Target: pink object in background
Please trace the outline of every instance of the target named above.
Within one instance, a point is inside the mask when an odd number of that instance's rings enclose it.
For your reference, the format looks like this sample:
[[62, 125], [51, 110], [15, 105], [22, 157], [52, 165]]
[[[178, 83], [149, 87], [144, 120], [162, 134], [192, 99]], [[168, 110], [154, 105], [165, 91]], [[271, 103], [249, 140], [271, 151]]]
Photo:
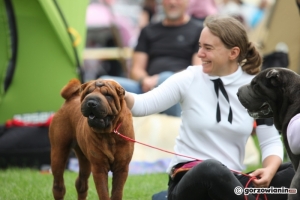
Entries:
[[87, 9], [86, 19], [86, 23], [88, 27], [96, 27], [100, 26], [107, 27], [111, 25], [112, 21], [111, 13], [110, 12], [108, 8], [104, 5], [93, 3], [95, 4], [90, 4]]
[[124, 47], [125, 46], [131, 46], [132, 41], [137, 37], [137, 32], [136, 30], [137, 24], [134, 24], [130, 18], [123, 15], [118, 14], [117, 12], [113, 14], [113, 7], [110, 7], [110, 8], [103, 4], [97, 3], [93, 3], [88, 6], [87, 10], [86, 19], [86, 23], [88, 27], [99, 27], [108, 28], [113, 24], [114, 24], [119, 28], [121, 37], [123, 42]]
[[197, 18], [202, 19], [209, 15], [217, 14], [218, 10], [217, 6], [215, 2], [215, 0], [190, 0], [189, 8], [188, 9], [188, 13], [193, 16]]

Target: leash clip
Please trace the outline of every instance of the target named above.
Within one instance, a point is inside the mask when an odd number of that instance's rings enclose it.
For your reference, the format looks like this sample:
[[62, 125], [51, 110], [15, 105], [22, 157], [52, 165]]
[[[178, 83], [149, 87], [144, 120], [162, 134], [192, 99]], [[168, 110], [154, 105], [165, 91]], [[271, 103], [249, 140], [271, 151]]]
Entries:
[[121, 123], [119, 123], [117, 127], [113, 130], [113, 132], [119, 135], [121, 134], [118, 132], [119, 127], [120, 129]]

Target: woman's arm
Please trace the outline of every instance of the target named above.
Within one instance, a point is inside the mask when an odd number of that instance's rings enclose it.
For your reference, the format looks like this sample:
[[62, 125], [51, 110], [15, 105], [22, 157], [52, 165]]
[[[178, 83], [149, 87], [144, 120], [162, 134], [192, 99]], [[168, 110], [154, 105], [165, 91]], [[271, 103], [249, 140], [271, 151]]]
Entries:
[[145, 116], [161, 112], [178, 103], [181, 95], [180, 92], [180, 84], [174, 82], [179, 81], [177, 82], [181, 82], [179, 80], [175, 78], [174, 80], [172, 76], [169, 78], [157, 87], [150, 91], [142, 94], [139, 94], [131, 93], [127, 91], [125, 93], [125, 100], [127, 104], [127, 106], [131, 111], [133, 116], [137, 117], [141, 116]]
[[262, 154], [262, 161], [263, 159], [262, 166], [263, 168], [258, 169], [251, 173], [252, 176], [256, 176], [258, 179], [253, 180], [253, 184], [257, 187], [268, 187], [270, 183], [277, 171], [282, 162], [283, 158], [283, 145], [278, 132], [274, 126], [275, 125], [260, 125], [256, 127], [256, 132], [259, 142]]
[[170, 77], [157, 87], [150, 91], [142, 94], [137, 94], [126, 91], [125, 94], [125, 99], [127, 106], [131, 111], [133, 116], [145, 116], [161, 112], [169, 108], [179, 102], [180, 102], [184, 92], [188, 91], [188, 89], [193, 79], [194, 75], [191, 70], [187, 71], [188, 70], [183, 70], [183, 71], [176, 73]]
[[274, 125], [267, 125], [263, 124], [265, 125], [260, 125], [256, 127], [256, 132], [261, 150], [262, 154], [262, 161], [264, 161], [267, 157], [271, 155], [275, 155], [282, 159], [283, 161], [283, 146], [279, 132], [277, 130]]

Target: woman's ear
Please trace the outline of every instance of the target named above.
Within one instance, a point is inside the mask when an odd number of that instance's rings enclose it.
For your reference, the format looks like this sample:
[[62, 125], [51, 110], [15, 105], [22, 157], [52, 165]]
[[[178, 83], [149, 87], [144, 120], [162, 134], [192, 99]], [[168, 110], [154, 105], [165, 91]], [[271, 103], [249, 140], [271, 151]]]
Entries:
[[234, 60], [239, 56], [240, 52], [240, 48], [238, 47], [233, 47], [232, 49], [231, 47], [229, 59], [232, 60]]

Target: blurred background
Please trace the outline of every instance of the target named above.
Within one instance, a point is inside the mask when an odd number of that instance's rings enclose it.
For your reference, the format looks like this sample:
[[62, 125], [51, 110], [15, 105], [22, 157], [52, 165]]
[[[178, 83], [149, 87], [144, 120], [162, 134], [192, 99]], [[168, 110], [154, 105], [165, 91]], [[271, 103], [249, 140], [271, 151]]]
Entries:
[[[131, 64], [132, 53], [141, 29], [148, 24], [158, 22], [164, 17], [160, 0], [79, 0], [75, 1], [61, 0], [46, 1], [42, 0], [0, 0], [0, 169], [11, 165], [20, 166], [35, 166], [39, 167], [50, 162], [49, 154], [50, 148], [48, 137], [48, 127], [52, 116], [60, 107], [63, 102], [59, 92], [64, 85], [72, 78], [77, 78], [84, 82], [97, 78], [102, 75], [109, 75], [127, 77]], [[232, 15], [240, 20], [246, 27], [251, 41], [256, 43], [264, 57], [263, 68], [274, 67], [286, 67], [300, 74], [300, 17], [298, 8], [295, 0], [215, 0], [216, 8], [216, 13]], [[145, 133], [146, 129], [137, 129], [150, 123], [150, 127], [162, 125], [164, 120], [157, 118], [141, 122], [135, 119], [135, 123], [137, 132]], [[200, 0], [190, 0], [189, 14], [195, 18], [202, 15], [194, 9]], [[156, 129], [151, 141], [155, 144], [160, 136], [160, 132]], [[250, 158], [249, 164], [257, 164], [259, 157], [255, 149], [255, 159]], [[152, 162], [161, 159], [160, 155], [152, 155]], [[172, 121], [164, 124], [179, 124], [177, 117]], [[174, 138], [169, 138], [172, 144], [177, 134], [177, 128], [174, 132]], [[161, 170], [165, 170], [164, 163]], [[142, 154], [143, 150], [137, 151]], [[159, 129], [163, 132], [163, 128]]]
[[[104, 74], [120, 76], [127, 76], [126, 73], [130, 67], [130, 61], [132, 49], [135, 45], [140, 30], [145, 24], [160, 21], [163, 17], [163, 12], [159, 0], [135, 1], [124, 0], [104, 1], [94, 0], [88, 5], [86, 19], [87, 29], [86, 48], [83, 54], [84, 63], [83, 67], [86, 73], [85, 79], [92, 79]], [[215, 1], [219, 13], [232, 15], [240, 19], [246, 26], [251, 40], [257, 43], [260, 48], [261, 52], [266, 58], [265, 67], [273, 65], [274, 66], [288, 67], [299, 73], [300, 38], [299, 15], [295, 0], [288, 0], [286, 1], [278, 0], [216, 0]], [[151, 19], [145, 20], [147, 14], [151, 13]], [[193, 17], [195, 11], [190, 8], [190, 13]], [[191, 8], [193, 7], [196, 1], [191, 0]], [[118, 49], [108, 48], [110, 47], [118, 47]]]

